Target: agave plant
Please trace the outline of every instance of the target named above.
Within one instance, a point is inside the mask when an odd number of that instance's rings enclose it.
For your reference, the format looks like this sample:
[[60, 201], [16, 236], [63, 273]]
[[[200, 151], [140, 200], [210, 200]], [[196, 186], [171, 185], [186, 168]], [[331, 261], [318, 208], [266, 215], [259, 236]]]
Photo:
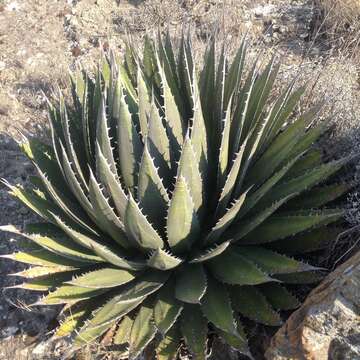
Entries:
[[92, 342], [106, 334], [114, 345], [125, 345], [130, 358], [136, 358], [150, 343], [155, 344], [157, 359], [174, 359], [182, 347], [192, 354], [194, 359], [206, 359], [209, 335], [219, 337], [242, 353], [250, 356], [244, 327], [256, 323], [278, 326], [282, 321], [279, 311], [296, 308], [300, 303], [287, 289], [286, 284], [300, 284], [319, 280], [317, 268], [301, 260], [301, 254], [320, 249], [336, 237], [343, 210], [324, 207], [348, 190], [348, 185], [329, 183], [329, 178], [349, 160], [344, 159], [323, 163], [320, 150], [313, 145], [325, 130], [325, 126], [311, 126], [321, 105], [294, 119], [292, 115], [304, 91], [303, 87], [296, 88], [294, 82], [276, 99], [271, 96], [279, 65], [272, 59], [267, 66], [255, 63], [249, 71], [245, 70], [246, 41], [242, 44], [230, 65], [222, 48], [217, 60], [214, 40], [208, 45], [201, 72], [196, 70], [189, 38], [182, 37], [176, 52], [168, 35], [155, 41], [146, 38], [142, 55], [129, 45], [122, 62], [112, 54], [103, 58], [94, 76], [82, 70], [71, 75], [73, 105], [68, 107], [61, 93], [49, 107], [52, 145], [48, 145], [32, 138], [22, 140], [19, 145], [36, 167], [39, 176], [31, 178], [32, 189], [6, 183], [13, 195], [44, 219], [42, 223], [30, 224], [22, 231], [13, 226], [4, 226], [2, 230], [23, 235], [35, 244], [29, 249], [7, 257], [33, 266], [17, 274], [27, 279], [20, 288], [48, 292], [35, 305], [63, 304], [62, 320], [56, 332], [58, 336], [73, 334], [75, 347]]

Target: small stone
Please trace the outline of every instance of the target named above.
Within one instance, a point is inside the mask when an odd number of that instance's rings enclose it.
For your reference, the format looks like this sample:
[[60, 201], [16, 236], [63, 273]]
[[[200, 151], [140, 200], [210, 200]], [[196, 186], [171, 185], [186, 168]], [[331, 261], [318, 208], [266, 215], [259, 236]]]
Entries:
[[10, 326], [2, 330], [3, 337], [6, 337], [4, 338], [10, 337], [16, 334], [19, 329], [17, 328], [19, 327], [14, 326]]
[[35, 347], [32, 351], [33, 354], [39, 355], [44, 354], [47, 349], [47, 344], [44, 342], [40, 342], [39, 344], [35, 346]]
[[0, 71], [4, 70], [6, 67], [6, 63], [4, 61], [0, 61]]

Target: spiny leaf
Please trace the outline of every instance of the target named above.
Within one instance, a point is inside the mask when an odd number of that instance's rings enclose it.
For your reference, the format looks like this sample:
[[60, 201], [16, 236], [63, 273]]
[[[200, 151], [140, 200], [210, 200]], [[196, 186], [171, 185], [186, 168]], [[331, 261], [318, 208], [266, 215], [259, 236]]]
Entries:
[[120, 220], [114, 210], [110, 205], [108, 201], [105, 197], [100, 187], [93, 174], [90, 170], [89, 195], [94, 211], [97, 220], [96, 222], [103, 232], [108, 234], [123, 248], [128, 249], [131, 245], [128, 240], [125, 232], [123, 223]]
[[150, 155], [147, 144], [145, 144], [139, 172], [138, 193], [138, 198], [144, 214], [148, 216], [151, 223], [157, 224], [159, 229], [163, 228], [165, 224], [165, 219], [169, 198], [166, 190], [154, 164], [153, 160]]
[[[100, 105], [98, 112], [97, 124], [96, 135], [96, 142], [98, 145], [97, 150], [101, 150], [101, 152], [105, 158], [110, 167], [111, 172], [115, 174], [117, 173], [117, 170], [114, 158], [109, 132], [110, 127], [108, 121], [106, 114], [105, 105], [106, 100], [104, 94], [101, 98]], [[99, 166], [97, 162], [97, 169], [99, 174]]]
[[205, 360], [207, 334], [207, 321], [203, 316], [199, 305], [192, 305], [186, 304], [182, 313], [180, 321], [180, 328], [186, 344], [190, 351], [194, 356], [196, 360]]
[[106, 288], [110, 288], [122, 285], [127, 283], [135, 279], [135, 273], [127, 270], [111, 268], [102, 268], [104, 269], [95, 270], [81, 275], [67, 282], [68, 284], [76, 286], [81, 287], [96, 289]]
[[200, 225], [195, 210], [194, 204], [188, 188], [188, 185], [184, 177], [180, 175], [177, 180], [175, 187], [169, 206], [167, 220], [167, 237], [169, 245], [174, 253], [180, 253], [190, 249], [191, 245], [197, 240], [200, 233]]
[[65, 318], [65, 319], [60, 322], [60, 326], [56, 329], [55, 336], [62, 337], [69, 335], [80, 326], [86, 316], [91, 312], [90, 307], [88, 302], [83, 302], [80, 307], [78, 304], [69, 308], [69, 314]]
[[318, 208], [331, 202], [338, 198], [350, 190], [352, 186], [349, 184], [344, 183], [342, 184], [337, 184], [327, 185], [320, 187], [314, 188], [309, 191], [304, 193], [300, 196], [295, 198], [286, 205], [286, 210], [296, 210], [303, 209]]
[[[45, 276], [61, 274], [73, 276], [78, 270], [79, 269], [74, 269], [69, 267], [61, 266], [34, 266], [32, 267], [14, 274], [9, 274], [12, 276], [16, 276], [23, 277], [27, 279], [33, 279]], [[6, 255], [2, 257], [7, 257]]]
[[230, 346], [235, 349], [242, 354], [245, 355], [251, 359], [253, 359], [249, 350], [247, 341], [245, 333], [239, 319], [237, 319], [237, 331], [240, 335], [241, 336], [236, 336], [226, 332], [219, 329], [216, 329], [216, 331], [226, 342]]
[[274, 279], [275, 278], [282, 282], [289, 284], [311, 284], [320, 282], [324, 277], [324, 273], [316, 272], [311, 272], [307, 271], [307, 272], [294, 273], [286, 274], [278, 274], [274, 275]]
[[155, 165], [159, 167], [159, 173], [161, 177], [165, 178], [167, 182], [170, 180], [170, 174], [172, 154], [171, 151], [170, 141], [165, 128], [162, 120], [160, 116], [159, 111], [155, 103], [155, 99], [153, 97], [151, 104], [150, 111], [148, 117], [148, 133], [147, 140], [149, 148], [150, 154], [154, 157], [154, 161]]
[[218, 188], [222, 188], [224, 185], [226, 179], [228, 166], [229, 154], [230, 127], [231, 123], [231, 115], [232, 99], [231, 97], [228, 106], [226, 110], [226, 114], [223, 125], [219, 155], [218, 166]]
[[297, 298], [293, 295], [284, 287], [278, 283], [269, 283], [267, 284], [263, 284], [258, 287], [259, 289], [267, 299], [273, 308], [281, 310], [290, 310], [295, 309], [301, 305]]
[[207, 283], [206, 275], [203, 266], [200, 264], [190, 264], [183, 268], [177, 273], [176, 278], [176, 283], [175, 294], [176, 298], [184, 302], [194, 304], [199, 303], [201, 299], [204, 295], [206, 291]]
[[296, 193], [282, 199], [259, 213], [255, 214], [254, 216], [242, 221], [235, 223], [229, 230], [225, 235], [227, 239], [229, 239], [233, 242], [240, 240], [248, 234], [255, 229], [255, 232], [261, 224], [282, 205], [288, 201], [291, 197], [296, 195]]
[[8, 255], [1, 255], [4, 257], [20, 262], [33, 265], [45, 266], [62, 267], [70, 269], [79, 268], [77, 267], [85, 266], [86, 264], [58, 255], [52, 252], [43, 249], [30, 252], [18, 252]]
[[300, 272], [305, 271], [316, 270], [317, 268], [307, 264], [279, 254], [261, 247], [253, 246], [243, 246], [239, 247], [235, 246], [232, 248], [247, 259], [253, 262], [261, 269], [268, 274], [287, 273]]
[[165, 117], [167, 127], [172, 136], [174, 153], [175, 158], [179, 155], [177, 153], [182, 145], [185, 133], [184, 124], [178, 107], [175, 101], [173, 92], [175, 87], [170, 88], [167, 77], [165, 74], [164, 69], [159, 66], [162, 84], [164, 101]]
[[238, 177], [239, 172], [242, 161], [245, 148], [247, 143], [247, 139], [246, 138], [243, 144], [242, 144], [238, 153], [236, 153], [235, 158], [229, 172], [227, 177], [223, 188], [221, 192], [216, 211], [216, 216], [220, 216], [224, 215], [225, 210], [228, 205], [233, 193], [234, 188], [235, 190], [236, 181]]
[[180, 331], [178, 327], [173, 327], [175, 328], [170, 329], [162, 341], [161, 341], [156, 349], [156, 356], [157, 360], [173, 360], [175, 359], [179, 349], [180, 339], [181, 341], [181, 335]]
[[191, 260], [188, 262], [193, 263], [198, 263], [207, 261], [219, 255], [225, 251], [228, 247], [230, 245], [230, 241], [226, 241], [222, 243], [209, 248], [201, 251], [195, 254]]
[[246, 285], [254, 285], [272, 281], [269, 276], [258, 268], [254, 263], [238, 253], [230, 247], [222, 254], [210, 260], [207, 264], [215, 278], [221, 281], [229, 284]]
[[125, 226], [126, 232], [133, 240], [137, 244], [139, 248], [145, 251], [153, 249], [161, 248], [164, 246], [164, 242], [156, 231], [147, 219], [140, 209], [138, 205], [129, 193], [129, 198], [125, 216]]
[[283, 181], [289, 180], [295, 177], [302, 175], [302, 174], [310, 169], [317, 167], [322, 164], [322, 152], [318, 149], [312, 149], [308, 151], [307, 150], [306, 154], [303, 154], [294, 165], [287, 173], [282, 180]]
[[232, 223], [236, 217], [247, 196], [247, 192], [244, 192], [240, 197], [240, 198], [236, 200], [229, 210], [223, 215], [223, 217], [218, 220], [216, 224], [211, 230], [211, 231], [208, 235], [205, 240], [206, 244], [212, 244], [218, 241], [218, 240], [221, 236]]
[[114, 204], [120, 219], [122, 223], [124, 222], [127, 203], [128, 200], [126, 194], [116, 173], [112, 172], [111, 167], [102, 153], [100, 148], [97, 143], [97, 158], [96, 160], [98, 168], [99, 176], [101, 181], [110, 195]]
[[288, 162], [281, 170], [277, 172], [266, 181], [263, 185], [252, 194], [248, 196], [244, 205], [239, 211], [237, 215], [237, 220], [243, 217], [261, 200], [264, 195], [270, 191], [276, 183], [280, 181], [283, 177], [294, 165], [298, 159], [296, 156], [295, 158]]
[[316, 211], [308, 210], [303, 213], [288, 215], [276, 215], [272, 216], [242, 239], [242, 243], [251, 244], [257, 244], [270, 242], [288, 237], [309, 229], [334, 222], [340, 219], [344, 214], [343, 210], [329, 210]]
[[199, 216], [204, 201], [203, 196], [203, 183], [199, 168], [199, 164], [196, 157], [192, 144], [192, 140], [189, 138], [189, 134], [187, 132], [184, 142], [179, 162], [178, 169], [177, 177], [183, 176], [187, 183], [189, 187], [190, 194], [194, 202], [195, 211]]
[[150, 303], [144, 303], [140, 308], [136, 316], [132, 326], [129, 341], [129, 359], [135, 359], [154, 337], [156, 334], [157, 330], [153, 322], [153, 309]]
[[269, 244], [270, 248], [276, 251], [281, 251], [289, 254], [302, 253], [306, 253], [319, 250], [325, 248], [334, 242], [342, 231], [342, 229], [333, 227], [321, 226], [319, 228], [305, 232], [297, 234], [294, 236], [273, 242]]
[[274, 326], [278, 326], [282, 324], [282, 321], [278, 313], [275, 312], [260, 291], [256, 287], [252, 286], [236, 286], [231, 289], [231, 298], [233, 306], [235, 310], [240, 312], [243, 316], [247, 317], [254, 321], [262, 323], [266, 325]]
[[262, 200], [254, 210], [265, 206], [270, 203], [290, 194], [294, 192], [300, 193], [311, 188], [317, 184], [323, 181], [335, 173], [343, 166], [351, 160], [351, 157], [350, 157], [339, 160], [330, 162], [309, 170], [305, 173], [297, 177], [285, 182], [278, 184], [274, 186], [271, 192], [264, 196]]
[[158, 248], [158, 249], [154, 250], [147, 262], [147, 265], [153, 268], [166, 271], [174, 268], [180, 265], [183, 261], [183, 260], [162, 249]]
[[119, 103], [118, 107], [119, 111], [118, 117], [116, 117], [117, 123], [117, 132], [118, 148], [120, 169], [123, 180], [127, 188], [133, 192], [134, 192], [134, 188], [137, 183], [137, 177], [142, 151], [142, 147], [141, 141], [134, 124], [128, 106], [125, 101], [124, 95], [122, 92], [117, 100]]
[[130, 339], [130, 334], [134, 319], [127, 315], [122, 319], [118, 327], [114, 336], [114, 344], [116, 345], [120, 345], [128, 343]]
[[211, 277], [208, 277], [207, 285], [207, 289], [205, 294], [201, 301], [201, 308], [205, 316], [208, 320], [210, 322], [218, 328], [222, 330], [235, 336], [240, 336], [237, 331], [235, 319], [234, 318], [229, 296], [227, 290], [226, 286], [217, 281]]
[[111, 264], [123, 268], [132, 270], [136, 270], [140, 269], [145, 265], [141, 262], [135, 261], [131, 261], [127, 260], [123, 253], [122, 255], [119, 250], [109, 246], [102, 244], [98, 239], [91, 236], [85, 233], [76, 230], [70, 227], [62, 221], [59, 217], [55, 217], [56, 222], [59, 227], [71, 238], [76, 242], [81, 245], [92, 250], [96, 254]]
[[40, 302], [40, 304], [48, 305], [52, 305], [68, 303], [75, 303], [81, 300], [87, 299], [106, 293], [109, 289], [94, 289], [81, 287], [77, 286], [67, 285], [63, 285], [56, 290], [50, 293], [44, 298]]
[[183, 307], [179, 301], [175, 297], [175, 293], [173, 284], [168, 283], [161, 288], [157, 294], [156, 300], [154, 306], [154, 320], [157, 328], [164, 337], [168, 333], [169, 329], [173, 327], [180, 314], [182, 311]]
[[139, 305], [146, 297], [159, 289], [166, 281], [169, 275], [164, 272], [150, 272], [138, 278], [134, 284], [128, 285], [120, 290], [118, 294], [116, 294], [103, 306], [99, 310], [95, 312], [92, 318], [80, 331], [75, 340], [78, 344], [91, 341], [98, 337], [101, 333], [111, 326], [117, 321]]
[[148, 133], [148, 117], [150, 113], [151, 106], [151, 102], [147, 86], [141, 69], [139, 67], [137, 70], [137, 88], [139, 103], [139, 116], [140, 126], [141, 132], [143, 137], [146, 137]]
[[57, 254], [74, 260], [87, 263], [102, 262], [103, 260], [87, 249], [78, 245], [70, 239], [54, 225], [50, 223], [39, 223], [35, 224], [30, 224], [26, 225], [25, 231], [21, 232], [18, 228], [10, 225], [0, 227], [0, 231], [6, 231], [23, 236], [44, 248]]

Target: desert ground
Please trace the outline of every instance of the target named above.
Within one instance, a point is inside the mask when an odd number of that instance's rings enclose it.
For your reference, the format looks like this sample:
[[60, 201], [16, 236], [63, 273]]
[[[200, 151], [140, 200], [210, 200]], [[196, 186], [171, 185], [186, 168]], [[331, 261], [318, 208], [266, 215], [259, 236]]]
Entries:
[[[141, 39], [146, 33], [151, 34], [168, 29], [176, 40], [183, 27], [190, 28], [195, 48], [201, 53], [208, 39], [214, 32], [225, 42], [230, 56], [246, 32], [250, 43], [250, 55], [264, 52], [265, 56], [275, 54], [282, 61], [278, 89], [294, 76], [299, 74], [299, 82], [307, 83], [307, 92], [298, 110], [301, 111], [320, 99], [326, 99], [326, 105], [319, 121], [331, 122], [331, 132], [323, 144], [326, 157], [333, 158], [360, 150], [360, 48], [360, 4], [344, 1], [344, 6], [355, 6], [342, 15], [332, 1], [317, 0], [116, 0], [0, 0], [0, 178], [26, 186], [29, 177], [33, 172], [32, 166], [18, 150], [16, 140], [20, 138], [20, 133], [47, 138], [46, 96], [50, 96], [56, 88], [66, 89], [68, 84], [68, 71], [80, 65], [89, 68], [96, 65], [101, 50], [113, 49], [121, 53], [126, 38]], [[50, 341], [51, 332], [57, 325], [56, 315], [59, 309], [55, 307], [27, 307], [39, 296], [17, 289], [3, 289], [0, 294], [0, 359], [61, 359], [68, 347], [67, 340]], [[34, 219], [33, 215], [8, 195], [6, 187], [0, 184], [0, 225], [13, 224], [21, 226]], [[348, 237], [323, 254], [320, 263], [331, 269], [345, 260], [360, 247], [356, 237]], [[5, 259], [0, 259], [0, 288], [18, 284], [17, 278], [5, 276], [20, 271], [22, 267]], [[355, 186], [352, 194], [347, 201], [349, 227], [360, 224], [360, 197]], [[0, 232], [0, 254], [8, 254], [19, 248], [21, 240]], [[91, 355], [87, 351], [77, 354], [75, 358], [106, 358], [101, 349]], [[342, 178], [359, 177], [357, 166], [342, 174]], [[265, 335], [259, 346], [265, 347], [269, 340]]]

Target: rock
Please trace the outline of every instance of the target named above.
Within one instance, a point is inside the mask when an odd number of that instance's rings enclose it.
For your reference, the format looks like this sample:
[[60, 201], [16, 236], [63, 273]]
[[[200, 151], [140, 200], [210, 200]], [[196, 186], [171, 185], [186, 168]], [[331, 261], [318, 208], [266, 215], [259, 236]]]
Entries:
[[282, 328], [275, 334], [268, 349], [265, 354], [266, 360], [317, 360], [340, 359], [349, 360], [360, 359], [360, 251], [328, 276], [317, 288], [312, 291], [301, 308], [292, 314]]

